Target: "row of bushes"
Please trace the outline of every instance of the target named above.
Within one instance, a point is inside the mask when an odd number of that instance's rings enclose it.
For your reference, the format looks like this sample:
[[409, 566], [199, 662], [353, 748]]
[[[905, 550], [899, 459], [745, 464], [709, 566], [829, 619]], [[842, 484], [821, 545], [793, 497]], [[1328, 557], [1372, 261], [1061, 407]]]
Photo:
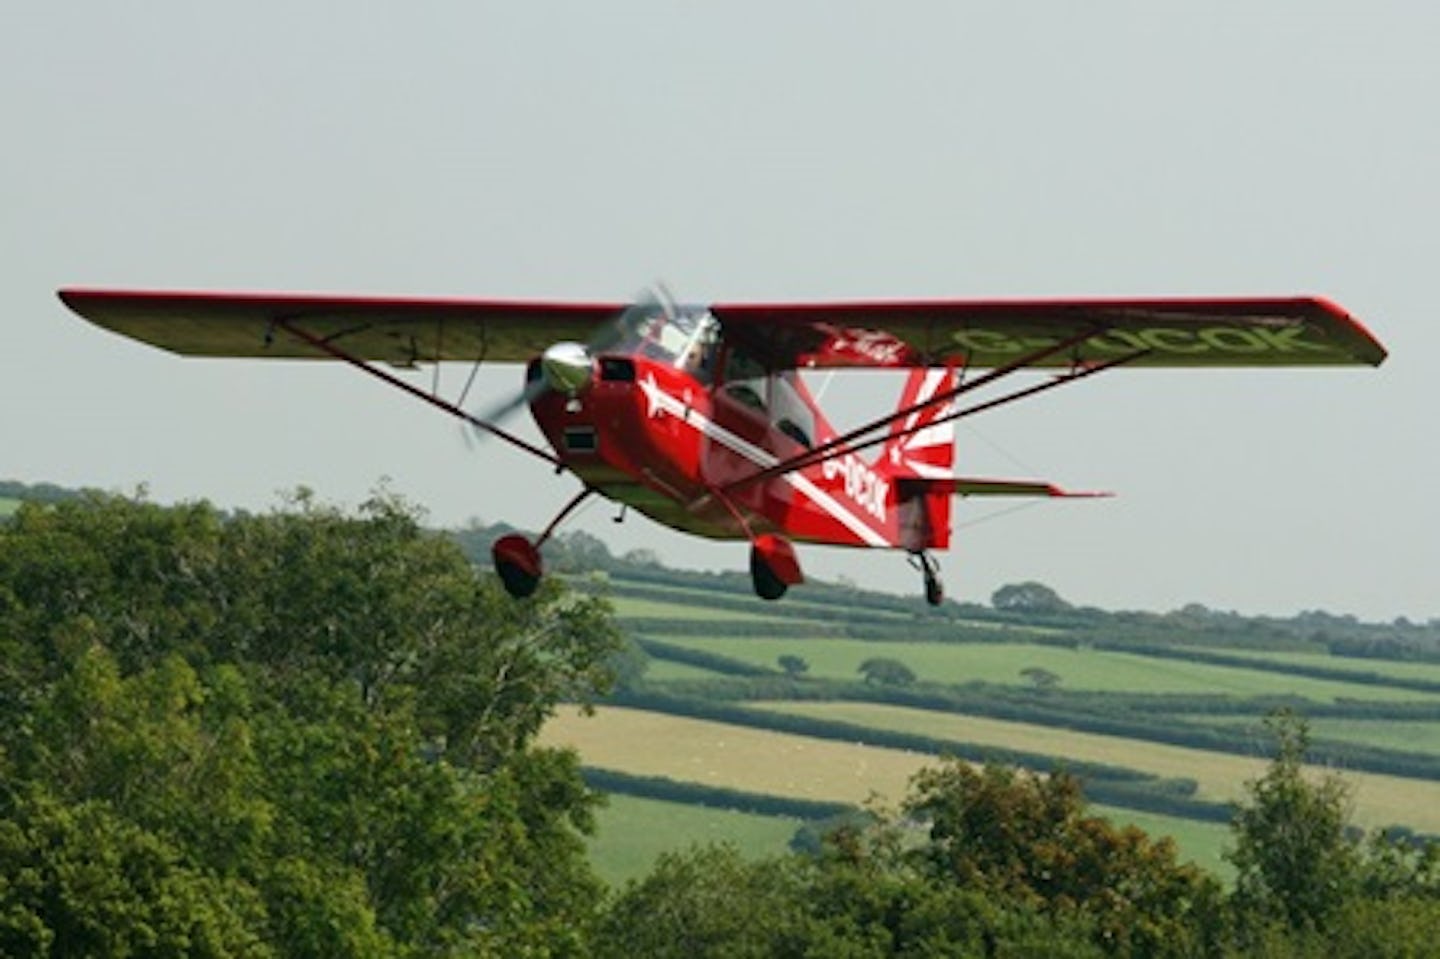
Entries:
[[637, 637], [634, 641], [647, 655], [656, 658], [697, 667], [732, 676], [752, 677], [781, 675], [780, 671], [761, 666], [736, 658], [663, 641]]

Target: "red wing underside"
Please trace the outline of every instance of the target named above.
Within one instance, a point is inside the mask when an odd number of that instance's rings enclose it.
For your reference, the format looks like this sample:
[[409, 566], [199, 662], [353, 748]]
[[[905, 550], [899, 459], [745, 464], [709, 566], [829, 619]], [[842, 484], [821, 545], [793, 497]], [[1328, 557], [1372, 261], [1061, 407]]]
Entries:
[[181, 355], [268, 358], [330, 359], [334, 356], [282, 330], [276, 323], [291, 323], [356, 359], [405, 366], [442, 360], [524, 362], [559, 340], [586, 341], [598, 327], [618, 317], [626, 303], [592, 304], [426, 298], [378, 298], [316, 295], [161, 292], [67, 289], [58, 294], [69, 308], [98, 326]]
[[[1282, 298], [915, 301], [819, 304], [718, 304], [711, 307], [729, 339], [743, 343], [777, 368], [841, 366], [893, 367], [952, 364], [995, 369], [1024, 360], [1024, 365], [1063, 368], [1131, 357], [1127, 364], [1144, 367], [1345, 366], [1381, 364], [1387, 352], [1365, 328], [1338, 305], [1319, 297]], [[1051, 347], [1072, 341], [1073, 345], [1027, 361]]]

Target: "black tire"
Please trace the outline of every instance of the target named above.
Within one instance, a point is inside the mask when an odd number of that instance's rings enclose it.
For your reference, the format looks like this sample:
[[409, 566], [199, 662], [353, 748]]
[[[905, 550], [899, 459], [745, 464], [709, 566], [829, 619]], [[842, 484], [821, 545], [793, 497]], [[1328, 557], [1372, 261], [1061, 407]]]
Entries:
[[540, 577], [526, 571], [516, 564], [502, 560], [496, 560], [495, 565], [496, 571], [499, 576], [506, 591], [512, 598], [523, 599], [533, 595], [539, 585]]
[[938, 606], [944, 601], [944, 592], [943, 585], [936, 576], [930, 575], [925, 578], [925, 596], [927, 603], [931, 606]]
[[778, 600], [786, 593], [788, 586], [774, 572], [757, 551], [752, 550], [750, 566], [754, 591], [757, 596], [768, 601]]

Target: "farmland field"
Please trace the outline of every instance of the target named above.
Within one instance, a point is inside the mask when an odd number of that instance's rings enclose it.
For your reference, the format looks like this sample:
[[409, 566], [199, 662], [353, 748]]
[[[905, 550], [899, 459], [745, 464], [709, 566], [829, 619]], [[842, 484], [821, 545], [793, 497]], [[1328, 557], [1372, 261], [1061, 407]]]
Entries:
[[1216, 652], [1229, 656], [1268, 661], [1285, 666], [1319, 667], [1334, 670], [1342, 670], [1358, 673], [1370, 673], [1382, 676], [1440, 682], [1440, 663], [1422, 662], [1408, 662], [1370, 658], [1340, 656], [1323, 653], [1236, 649], [1227, 648], [1222, 650], [1199, 648], [1197, 652], [1211, 653]]
[[[1432, 755], [1440, 755], [1440, 721], [1336, 718], [1332, 717], [1313, 717], [1306, 720], [1313, 737], [1395, 750]], [[1252, 714], [1191, 714], [1177, 713], [1176, 718], [1199, 724], [1227, 727], [1249, 726], [1255, 729], [1258, 737], [1264, 717]]]
[[[569, 710], [553, 718], [541, 735], [543, 744], [574, 746], [588, 765], [641, 775], [656, 776], [779, 795], [838, 800], [861, 804], [876, 793], [891, 807], [904, 797], [910, 775], [938, 759], [923, 754], [838, 743], [635, 710], [603, 707], [590, 719]], [[659, 852], [698, 840], [723, 839], [732, 841], [747, 854], [763, 854], [772, 838], [779, 853], [799, 824], [779, 817], [748, 816], [732, 820], [711, 818], [714, 811], [657, 801], [637, 808], [629, 797], [611, 796], [612, 808], [602, 814], [601, 831], [595, 842], [607, 878], [626, 878]], [[1229, 831], [1222, 825], [1096, 805], [1092, 811], [1117, 823], [1134, 823], [1154, 835], [1173, 835], [1184, 857], [1224, 874], [1219, 852]], [[667, 817], [637, 824], [629, 819], [639, 809]]]
[[773, 623], [777, 619], [762, 614], [735, 610], [687, 605], [679, 599], [674, 603], [646, 599], [617, 596], [611, 598], [617, 617], [653, 617], [699, 621], [735, 621]]
[[[927, 754], [819, 739], [618, 707], [600, 707], [591, 718], [568, 710], [555, 715], [541, 733], [542, 744], [574, 746], [586, 764], [639, 775], [659, 776], [774, 795], [860, 803], [874, 793], [892, 805], [904, 796], [908, 779], [921, 768], [939, 761]], [[1243, 794], [1243, 784], [1264, 772], [1264, 760], [1037, 726], [891, 707], [838, 705], [869, 709], [867, 724], [879, 727], [886, 716], [896, 723], [927, 717], [931, 734], [1084, 760], [1105, 761], [1163, 776], [1184, 776], [1197, 780], [1200, 798], [1235, 800]], [[1346, 773], [1345, 779], [1354, 789], [1354, 820], [1366, 828], [1401, 823], [1424, 832], [1440, 832], [1440, 783], [1367, 773]], [[784, 704], [793, 712], [832, 704]], [[951, 731], [939, 727], [939, 719], [959, 724]]]
[[1383, 701], [1436, 700], [1434, 695], [1370, 685], [1292, 676], [1268, 671], [1219, 666], [1092, 649], [1070, 649], [1021, 643], [985, 644], [958, 644], [923, 642], [877, 642], [843, 639], [724, 639], [682, 636], [659, 636], [668, 642], [773, 668], [781, 654], [800, 655], [809, 662], [811, 675], [842, 679], [857, 679], [859, 664], [873, 657], [895, 658], [926, 680], [953, 684], [976, 680], [1000, 684], [1027, 685], [1019, 671], [1034, 666], [1056, 673], [1065, 689], [1149, 693], [1212, 693], [1242, 696], [1290, 694], [1327, 702], [1340, 698]]
[[613, 885], [640, 878], [648, 872], [656, 857], [663, 852], [681, 850], [697, 843], [725, 842], [733, 845], [745, 856], [755, 858], [783, 853], [802, 822], [791, 818], [759, 815], [672, 802], [611, 794], [606, 806], [597, 813], [597, 833], [588, 840], [592, 861], [601, 877]]
[[863, 803], [875, 792], [892, 804], [903, 798], [909, 778], [922, 767], [937, 762], [935, 757], [908, 751], [874, 748], [627, 708], [601, 706], [590, 718], [568, 709], [554, 715], [539, 735], [541, 745], [575, 747], [585, 764], [642, 776], [663, 776], [684, 781], [788, 797]]
[[[780, 712], [844, 721], [870, 727], [920, 733], [983, 745], [1044, 753], [1058, 758], [1118, 765], [1164, 777], [1187, 777], [1198, 782], [1197, 798], [1231, 801], [1241, 798], [1244, 783], [1263, 774], [1267, 761], [1224, 753], [1024, 723], [867, 703], [774, 702], [755, 705]], [[1354, 788], [1355, 818], [1360, 825], [1378, 826], [1402, 823], [1427, 832], [1440, 832], [1440, 783], [1394, 776], [1349, 771], [1345, 776]]]
[[1379, 720], [1362, 720], [1331, 718], [1310, 719], [1311, 732], [1317, 737], [1361, 743], [1405, 751], [1440, 754], [1440, 722], [1410, 722]]

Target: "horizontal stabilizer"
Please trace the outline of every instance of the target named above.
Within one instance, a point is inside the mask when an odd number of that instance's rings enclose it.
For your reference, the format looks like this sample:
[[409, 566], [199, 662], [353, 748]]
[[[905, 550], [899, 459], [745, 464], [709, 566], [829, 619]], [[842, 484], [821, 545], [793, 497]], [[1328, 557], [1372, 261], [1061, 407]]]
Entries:
[[959, 496], [1019, 496], [1065, 498], [1101, 498], [1113, 496], [1111, 492], [1074, 492], [1065, 490], [1051, 483], [1040, 481], [1024, 481], [957, 477], [951, 480], [939, 482], [949, 484], [951, 494]]

